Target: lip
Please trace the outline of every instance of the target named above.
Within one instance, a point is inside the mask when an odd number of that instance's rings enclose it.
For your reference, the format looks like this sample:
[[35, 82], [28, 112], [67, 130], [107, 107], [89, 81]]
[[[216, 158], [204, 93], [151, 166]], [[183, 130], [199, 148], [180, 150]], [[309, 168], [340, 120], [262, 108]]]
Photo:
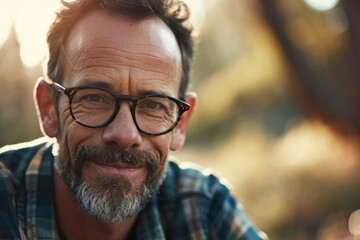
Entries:
[[102, 164], [93, 162], [91, 164], [98, 170], [105, 173], [106, 174], [127, 175], [132, 175], [141, 170], [142, 170], [142, 167], [138, 167], [133, 165], [128, 164], [119, 162], [110, 163], [106, 163]]

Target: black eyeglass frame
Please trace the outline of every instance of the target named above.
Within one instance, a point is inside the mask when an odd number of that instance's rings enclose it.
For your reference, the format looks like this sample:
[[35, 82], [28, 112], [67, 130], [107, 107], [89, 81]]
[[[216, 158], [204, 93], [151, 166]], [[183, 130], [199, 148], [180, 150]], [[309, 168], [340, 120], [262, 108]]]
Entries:
[[[190, 105], [186, 101], [182, 100], [172, 97], [159, 94], [153, 94], [139, 97], [135, 97], [126, 95], [118, 95], [109, 90], [105, 88], [88, 86], [80, 87], [74, 87], [66, 88], [58, 83], [54, 82], [53, 81], [53, 85], [56, 90], [65, 94], [69, 99], [70, 113], [73, 119], [79, 124], [86, 127], [93, 128], [98, 128], [103, 127], [109, 124], [114, 120], [118, 113], [120, 109], [120, 101], [129, 101], [132, 103], [130, 107], [131, 114], [137, 130], [145, 134], [153, 136], [158, 136], [163, 135], [172, 131], [178, 124], [181, 118], [182, 114], [190, 109]], [[104, 91], [112, 95], [116, 100], [116, 105], [113, 113], [109, 119], [103, 123], [95, 126], [85, 124], [77, 120], [73, 112], [72, 107], [72, 101], [75, 93], [82, 89], [96, 89]], [[150, 133], [145, 131], [140, 128], [136, 120], [135, 113], [136, 106], [138, 101], [142, 100], [149, 97], [155, 97], [166, 98], [174, 102], [178, 106], [179, 112], [178, 116], [172, 127], [167, 130], [163, 131], [159, 133]]]

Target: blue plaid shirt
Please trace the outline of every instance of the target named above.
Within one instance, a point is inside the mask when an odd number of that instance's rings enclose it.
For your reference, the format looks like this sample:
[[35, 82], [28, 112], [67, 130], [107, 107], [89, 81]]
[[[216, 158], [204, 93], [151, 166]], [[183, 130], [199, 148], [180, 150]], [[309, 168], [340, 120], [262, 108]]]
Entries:
[[[131, 239], [140, 239], [144, 240], [151, 239], [240, 239], [244, 240], [257, 239], [265, 239], [266, 237], [255, 229], [242, 210], [238, 206], [236, 201], [230, 194], [228, 189], [214, 175], [207, 175], [191, 168], [185, 168], [169, 160], [165, 180], [157, 194], [139, 216], [132, 231]], [[44, 139], [40, 139], [29, 143], [5, 147], [0, 150], [0, 239], [61, 239], [55, 216], [54, 205], [53, 179], [52, 175], [53, 167], [52, 142]]]

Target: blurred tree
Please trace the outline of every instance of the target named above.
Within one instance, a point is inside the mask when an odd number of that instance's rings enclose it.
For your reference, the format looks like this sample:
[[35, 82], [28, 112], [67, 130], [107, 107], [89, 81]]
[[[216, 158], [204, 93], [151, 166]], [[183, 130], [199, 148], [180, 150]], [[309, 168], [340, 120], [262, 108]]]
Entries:
[[[289, 6], [283, 7], [286, 5], [295, 4], [295, 2], [289, 3], [279, 0], [258, 0], [261, 4], [264, 17], [277, 38], [286, 60], [293, 72], [293, 89], [301, 101], [301, 102], [311, 117], [317, 117], [330, 124], [339, 130], [348, 133], [351, 131], [360, 136], [360, 112], [356, 106], [360, 101], [360, 69], [357, 67], [360, 62], [360, 31], [358, 10], [360, 10], [360, 5], [358, 0], [348, 0], [341, 2], [343, 4], [331, 10], [333, 15], [329, 13], [320, 14], [314, 12], [307, 23], [306, 31], [311, 31], [310, 35], [318, 41], [323, 46], [317, 46], [317, 50], [325, 46], [326, 56], [326, 62], [322, 64], [317, 61], [313, 58], [311, 53], [307, 54], [307, 44], [309, 34], [305, 33], [299, 26], [294, 24], [301, 17], [306, 17], [306, 8], [304, 2], [299, 10], [302, 14], [295, 14], [291, 15], [289, 12]], [[329, 47], [329, 43], [335, 36], [326, 37], [331, 30], [324, 20], [326, 17], [333, 17], [338, 14], [336, 21], [346, 21], [349, 27], [346, 32], [335, 37], [344, 39], [342, 43], [339, 47]], [[345, 8], [346, 20], [339, 18], [343, 12]], [[319, 17], [322, 20], [319, 27]], [[313, 23], [318, 26], [312, 26]], [[346, 24], [342, 22], [338, 24]]]
[[[350, 0], [341, 1], [337, 7], [327, 12], [320, 13], [307, 8], [302, 1], [259, 0], [264, 20], [272, 30], [284, 57], [286, 63], [290, 69], [289, 76], [292, 90], [310, 119], [318, 118], [340, 133], [344, 135], [341, 145], [346, 149], [350, 143], [358, 146], [360, 136], [360, 112], [357, 105], [360, 101], [360, 19], [359, 15], [360, 7], [360, 1]], [[350, 164], [355, 168], [359, 166], [359, 155], [355, 155], [353, 160], [344, 150], [342, 155], [336, 162], [326, 165], [331, 158], [322, 160], [322, 164], [306, 171], [298, 170], [294, 172], [289, 169], [295, 175], [289, 179], [293, 188], [289, 190], [289, 210], [291, 214], [273, 226], [271, 232], [276, 238], [283, 239], [350, 239], [347, 223], [351, 212], [357, 209], [360, 196], [358, 189], [360, 181], [360, 176], [350, 169], [345, 170], [347, 164], [352, 161], [357, 161]], [[342, 173], [324, 174], [329, 172], [332, 167], [344, 170], [346, 176], [340, 177]], [[338, 32], [331, 28], [330, 24], [342, 25], [346, 31]], [[297, 158], [289, 153], [288, 158]], [[350, 135], [355, 141], [348, 141]], [[317, 147], [321, 148], [320, 142]], [[306, 162], [305, 157], [301, 160]]]
[[20, 59], [19, 44], [16, 39], [14, 31], [11, 31], [9, 37], [0, 50], [0, 80], [1, 84], [0, 93], [0, 110], [1, 114], [0, 119], [0, 128], [1, 132], [0, 137], [0, 147], [6, 144], [17, 143], [20, 141], [30, 140], [40, 135], [40, 134], [33, 102], [32, 91], [34, 80], [29, 77], [29, 69], [28, 71], [24, 68]]

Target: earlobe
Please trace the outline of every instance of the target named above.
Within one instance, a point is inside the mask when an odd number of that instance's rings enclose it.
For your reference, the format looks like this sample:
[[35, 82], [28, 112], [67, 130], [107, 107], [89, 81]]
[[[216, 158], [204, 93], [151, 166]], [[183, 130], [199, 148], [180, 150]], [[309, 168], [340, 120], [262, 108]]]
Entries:
[[42, 131], [44, 135], [51, 137], [56, 137], [57, 131], [57, 119], [54, 105], [53, 100], [53, 90], [52, 86], [43, 79], [38, 79], [38, 80], [35, 86], [34, 93], [35, 103], [40, 126]]
[[182, 116], [178, 125], [176, 129], [174, 130], [170, 147], [170, 150], [175, 151], [179, 149], [184, 145], [186, 138], [186, 129], [191, 116], [195, 107], [196, 101], [196, 93], [192, 92], [191, 92], [187, 94], [185, 98], [189, 105], [190, 105], [190, 109], [182, 115]]

